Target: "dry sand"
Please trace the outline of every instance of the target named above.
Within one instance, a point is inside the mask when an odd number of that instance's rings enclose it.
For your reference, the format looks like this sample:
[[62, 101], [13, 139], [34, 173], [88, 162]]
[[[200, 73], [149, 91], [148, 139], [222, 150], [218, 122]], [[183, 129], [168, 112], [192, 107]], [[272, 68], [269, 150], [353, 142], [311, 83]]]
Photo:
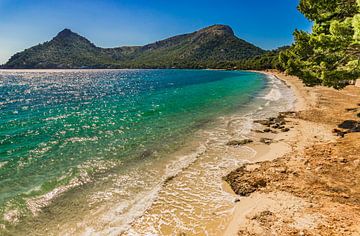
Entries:
[[294, 91], [297, 98], [295, 115], [286, 118], [287, 124], [293, 127], [290, 132], [278, 134], [272, 137], [279, 142], [268, 145], [259, 145], [255, 148], [258, 153], [250, 163], [229, 174], [226, 178], [234, 191], [243, 196], [239, 198], [233, 215], [223, 235], [360, 235], [360, 133], [350, 133], [341, 138], [332, 132], [334, 128], [344, 131], [337, 126], [346, 120], [356, 122], [360, 120], [360, 88], [351, 86], [339, 91], [330, 88], [318, 87], [305, 87], [299, 79], [273, 71], [268, 73], [274, 75], [288, 84]]

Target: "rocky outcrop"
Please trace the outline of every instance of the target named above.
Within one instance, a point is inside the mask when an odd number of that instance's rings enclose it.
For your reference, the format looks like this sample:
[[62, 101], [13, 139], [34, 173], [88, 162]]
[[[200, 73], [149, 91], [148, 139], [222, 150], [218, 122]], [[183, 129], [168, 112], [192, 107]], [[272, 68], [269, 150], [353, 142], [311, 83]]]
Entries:
[[245, 139], [241, 140], [233, 140], [229, 141], [226, 145], [231, 146], [238, 146], [248, 144], [253, 142], [253, 140], [249, 139]]
[[[267, 181], [262, 175], [255, 175], [257, 176], [252, 175], [251, 172], [246, 170], [246, 165], [245, 165], [230, 173], [230, 174], [225, 177], [225, 181], [227, 181], [230, 185], [236, 194], [240, 195], [241, 196], [248, 196], [252, 193], [259, 189], [259, 188], [266, 187]], [[251, 174], [253, 178], [248, 178], [250, 177]]]
[[268, 127], [263, 130], [259, 132], [268, 133], [278, 133], [278, 131], [285, 132], [291, 131], [290, 130], [290, 128], [285, 126], [286, 125], [286, 121], [285, 118], [288, 117], [294, 118], [296, 115], [296, 113], [291, 111], [287, 112], [280, 112], [278, 116], [276, 117], [271, 117], [267, 119], [261, 120], [256, 120], [253, 122]]

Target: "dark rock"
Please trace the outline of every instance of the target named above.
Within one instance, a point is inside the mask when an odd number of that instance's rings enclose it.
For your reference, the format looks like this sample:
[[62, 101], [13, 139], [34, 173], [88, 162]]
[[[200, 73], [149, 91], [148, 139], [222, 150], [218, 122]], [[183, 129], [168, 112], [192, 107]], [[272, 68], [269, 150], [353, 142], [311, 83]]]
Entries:
[[229, 141], [226, 145], [231, 146], [235, 146], [244, 145], [250, 143], [251, 143], [254, 141], [250, 139], [245, 139], [243, 140], [233, 140]]
[[349, 133], [347, 131], [343, 131], [338, 129], [333, 129], [333, 131], [332, 132], [336, 134], [338, 136], [342, 137], [342, 139], [345, 135], [345, 134]]
[[235, 193], [241, 196], [248, 196], [260, 188], [266, 187], [267, 184], [265, 180], [263, 179], [254, 179], [256, 180], [242, 181], [237, 183], [237, 188], [235, 189]]
[[337, 135], [338, 136], [342, 137], [343, 139], [346, 133], [347, 135], [347, 132], [338, 132]]
[[258, 188], [261, 187], [266, 187], [267, 183], [264, 179], [259, 179], [255, 181], [255, 185], [254, 186]]
[[343, 131], [340, 130], [335, 128], [335, 129], [332, 130], [332, 133], [338, 133]]
[[335, 132], [339, 130], [335, 129], [334, 128], [333, 132], [337, 133], [338, 136], [342, 136], [342, 138], [344, 134], [349, 133], [356, 132], [360, 132], [360, 121], [351, 120], [347, 120], [345, 121], [339, 125], [338, 126], [338, 127], [343, 129], [347, 129], [347, 131], [341, 132], [343, 131], [337, 132]]
[[175, 176], [170, 176], [165, 179], [164, 184], [166, 184], [174, 179], [176, 176], [174, 175]]
[[276, 129], [277, 129], [281, 126], [278, 124], [274, 124], [276, 125], [271, 126], [271, 128]]
[[285, 132], [289, 132], [291, 130], [288, 128], [284, 128], [280, 131]]
[[274, 140], [267, 138], [261, 138], [260, 141], [261, 142], [268, 145], [274, 142], [272, 141]]
[[354, 120], [345, 120], [345, 121], [337, 126], [340, 128], [347, 129], [351, 129], [359, 125], [359, 122]]
[[271, 122], [276, 122], [276, 119], [279, 119], [276, 117], [271, 117], [267, 119]]
[[359, 124], [355, 127], [354, 127], [348, 131], [353, 133], [356, 132], [360, 132], [360, 124]]
[[272, 132], [271, 131], [271, 129], [269, 128], [267, 128], [262, 131], [266, 133]]
[[284, 119], [285, 118], [276, 118], [274, 122], [281, 125], [281, 124], [285, 124], [286, 123]]
[[349, 161], [347, 159], [343, 158], [342, 158], [338, 161], [341, 163], [347, 163]]

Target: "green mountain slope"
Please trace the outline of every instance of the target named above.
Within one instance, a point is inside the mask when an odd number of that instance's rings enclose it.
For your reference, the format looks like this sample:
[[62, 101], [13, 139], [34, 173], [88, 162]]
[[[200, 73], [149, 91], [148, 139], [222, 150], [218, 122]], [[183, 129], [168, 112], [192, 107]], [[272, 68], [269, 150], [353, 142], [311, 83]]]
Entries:
[[50, 41], [33, 47], [14, 55], [10, 59], [3, 67], [6, 68], [167, 68], [171, 67], [186, 68], [199, 68], [214, 64], [218, 61], [236, 61], [251, 58], [255, 56], [262, 55], [265, 51], [235, 36], [232, 30], [229, 26], [221, 25], [214, 25], [189, 34], [179, 35], [167, 39], [143, 46], [110, 48], [106, 49], [97, 47], [85, 38], [67, 29], [62, 31]]

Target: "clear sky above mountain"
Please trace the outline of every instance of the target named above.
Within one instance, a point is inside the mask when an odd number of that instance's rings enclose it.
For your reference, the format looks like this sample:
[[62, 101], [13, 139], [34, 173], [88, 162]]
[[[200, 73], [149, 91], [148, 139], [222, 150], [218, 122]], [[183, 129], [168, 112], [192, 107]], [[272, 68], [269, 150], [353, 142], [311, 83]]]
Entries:
[[213, 0], [184, 0], [180, 1], [158, 0], [35, 0], [0, 0], [0, 63], [4, 63], [15, 53], [42, 42], [49, 40], [65, 27], [86, 37], [98, 46], [103, 47], [111, 47], [127, 45], [142, 45], [179, 34], [188, 33], [213, 24], [226, 24], [231, 26], [237, 36], [265, 49], [271, 49], [291, 43], [293, 39], [292, 34], [295, 28], [310, 30], [311, 24], [296, 9], [298, 0], [260, 0], [256, 1], [242, 0], [217, 1]]

